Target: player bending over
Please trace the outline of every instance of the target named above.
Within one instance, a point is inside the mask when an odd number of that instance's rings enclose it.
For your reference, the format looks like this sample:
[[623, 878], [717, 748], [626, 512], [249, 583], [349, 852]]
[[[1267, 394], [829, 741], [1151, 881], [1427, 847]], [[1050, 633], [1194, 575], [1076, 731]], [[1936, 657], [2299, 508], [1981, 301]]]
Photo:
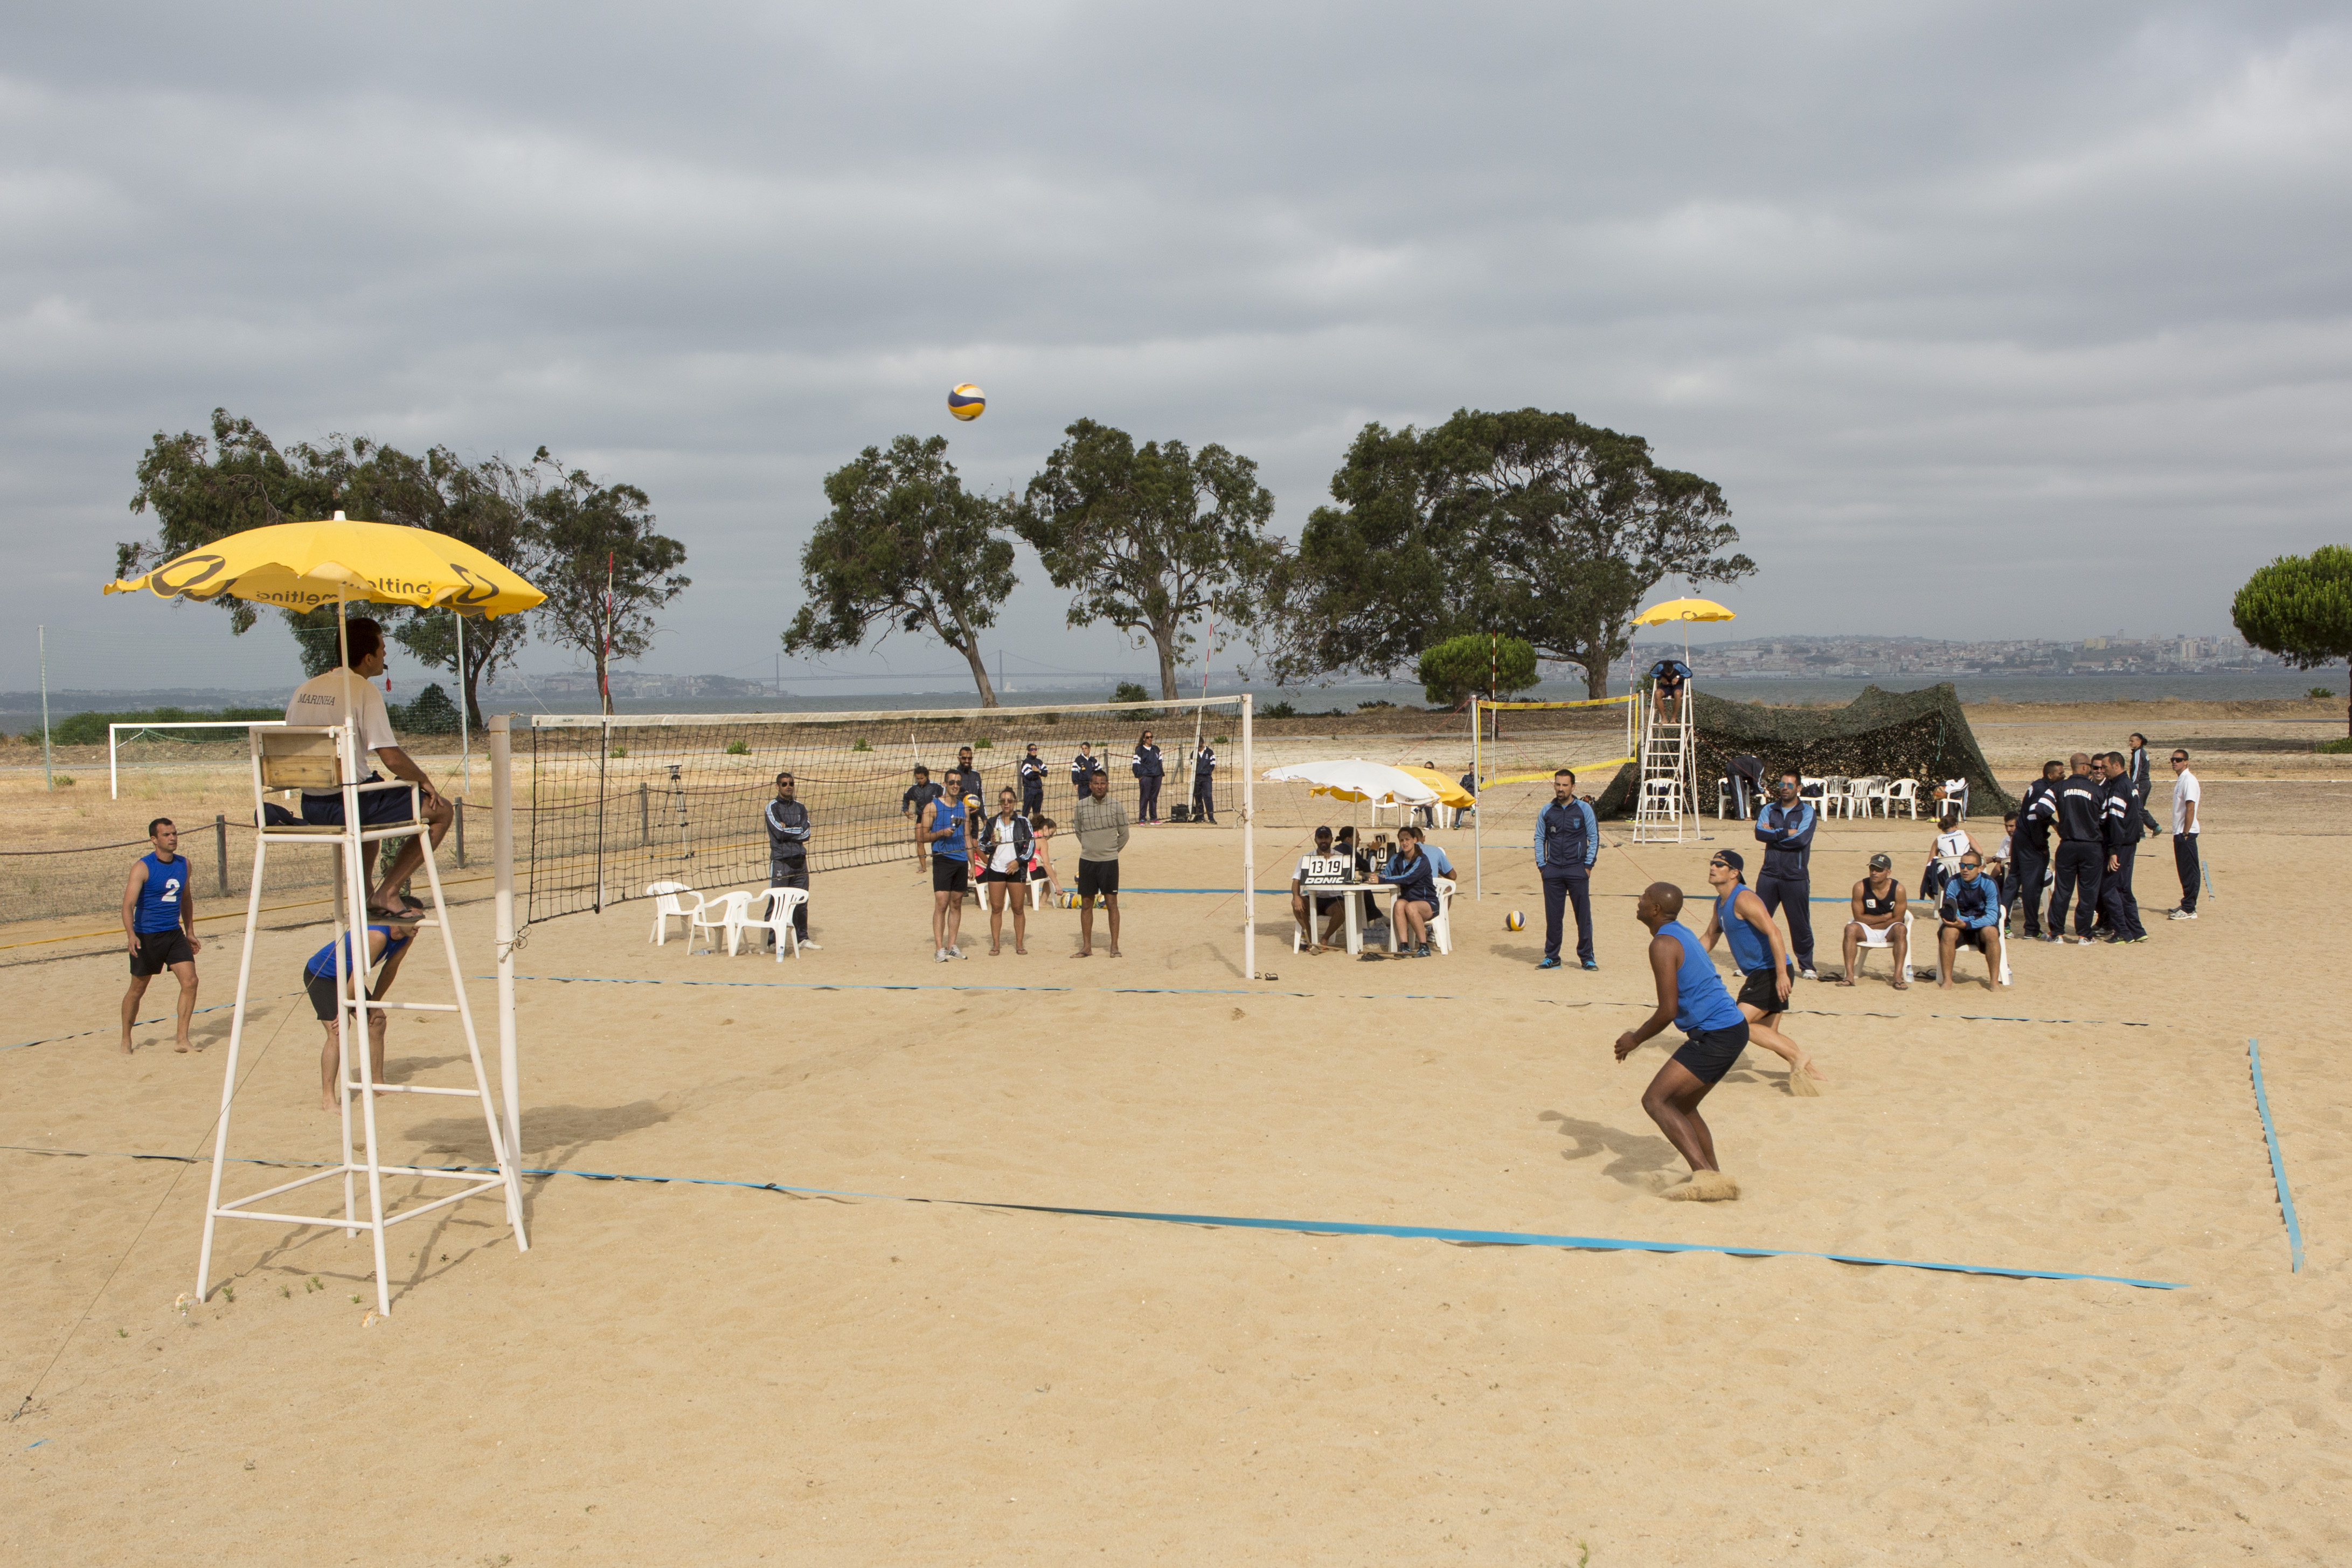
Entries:
[[[1720, 933], [1745, 981], [1736, 1004], [1748, 1021], [1750, 1041], [1783, 1058], [1794, 1072], [1818, 1081], [1825, 1078], [1807, 1053], [1776, 1026], [1785, 1010], [1790, 985], [1788, 951], [1780, 930], [1758, 896], [1744, 883], [1744, 862], [1737, 851], [1722, 850], [1710, 859], [1706, 875], [1717, 897], [1702, 942], [1710, 953]], [[1792, 1077], [1791, 1092], [1811, 1092], [1799, 1087]]]
[[[321, 1057], [321, 1110], [331, 1111], [339, 1110], [338, 1079], [342, 1068], [341, 1046], [343, 1010], [338, 1006], [337, 943], [331, 941], [305, 963], [302, 981], [327, 1036]], [[416, 932], [414, 925], [371, 924], [368, 929], [368, 969], [383, 966], [367, 995], [371, 1002], [381, 1001], [390, 988]], [[369, 1054], [373, 1083], [383, 1082], [387, 1023], [386, 1011], [372, 1006], [368, 1014]], [[346, 938], [343, 962], [349, 964], [351, 949]]]
[[1700, 1102], [1737, 1060], [1748, 1037], [1748, 1021], [1732, 1001], [1696, 936], [1678, 921], [1684, 894], [1673, 884], [1659, 882], [1646, 888], [1637, 903], [1636, 919], [1654, 934], [1647, 952], [1658, 998], [1657, 1010], [1637, 1028], [1618, 1036], [1613, 1048], [1620, 1062], [1672, 1022], [1685, 1034], [1685, 1043], [1659, 1070], [1643, 1095], [1643, 1109], [1692, 1168], [1692, 1179], [1662, 1194], [1669, 1199], [1707, 1201], [1738, 1196], [1738, 1186], [1720, 1173], [1709, 1130], [1697, 1110]]
[[121, 912], [130, 956], [131, 984], [121, 1002], [121, 1049], [126, 1055], [133, 1050], [131, 1029], [151, 978], [169, 968], [180, 984], [174, 1051], [191, 1052], [190, 1025], [199, 987], [194, 961], [201, 944], [194, 931], [195, 917], [187, 858], [177, 855], [177, 832], [171, 819], [159, 817], [150, 823], [151, 853], [135, 863], [128, 879]]

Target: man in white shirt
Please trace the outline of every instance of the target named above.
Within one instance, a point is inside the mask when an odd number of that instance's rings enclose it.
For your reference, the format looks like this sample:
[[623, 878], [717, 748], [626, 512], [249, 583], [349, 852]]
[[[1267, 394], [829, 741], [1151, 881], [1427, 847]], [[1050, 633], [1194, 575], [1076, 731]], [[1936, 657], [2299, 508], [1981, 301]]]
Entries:
[[[417, 784], [432, 844], [437, 847], [452, 822], [452, 805], [436, 792], [429, 777], [397, 746], [382, 692], [372, 682], [385, 668], [384, 638], [379, 623], [362, 616], [346, 623], [349, 668], [329, 670], [299, 686], [287, 706], [287, 723], [298, 726], [341, 726], [348, 711], [355, 715], [361, 749], [374, 752], [379, 764], [396, 777]], [[372, 918], [415, 921], [416, 909], [402, 900], [398, 889], [423, 866], [424, 847], [413, 836], [369, 900]], [[412, 821], [409, 791], [385, 788], [359, 795], [363, 827], [372, 828]], [[303, 793], [302, 820], [312, 825], [341, 825], [344, 822], [342, 795]], [[383, 774], [372, 771], [362, 782], [378, 781]]]
[[2197, 900], [2202, 879], [2200, 853], [2200, 783], [2188, 767], [2189, 752], [2176, 748], [2169, 760], [2176, 776], [2171, 810], [2176, 868], [2181, 889], [2181, 903], [2168, 913], [2169, 920], [2197, 920]]

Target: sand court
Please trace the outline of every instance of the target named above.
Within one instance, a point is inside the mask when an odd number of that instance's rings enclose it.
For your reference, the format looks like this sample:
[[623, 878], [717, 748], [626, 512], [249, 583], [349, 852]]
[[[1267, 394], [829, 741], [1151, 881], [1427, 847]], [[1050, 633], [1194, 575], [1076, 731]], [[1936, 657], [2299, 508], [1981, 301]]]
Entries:
[[[192, 1282], [205, 1166], [22, 1149], [185, 1154], [208, 1150], [220, 1053], [175, 1058], [161, 1027], [126, 1061], [108, 1034], [0, 1052], [1, 1183], [12, 1247], [5, 1386], [37, 1397], [15, 1424], [0, 1540], [20, 1562], [139, 1561], [300, 1540], [367, 1561], [796, 1561], [1723, 1562], [1731, 1552], [1821, 1562], [2326, 1560], [2344, 1549], [2340, 1222], [2352, 1183], [2333, 1064], [2344, 1033], [2317, 959], [2352, 935], [2329, 900], [2299, 899], [2290, 942], [2256, 889], [2324, 885], [2339, 840], [2303, 841], [2293, 796], [2236, 811], [2214, 784], [2216, 899], [2137, 949], [2015, 948], [2015, 986], [1890, 989], [1882, 956], [1857, 989], [1801, 984], [1786, 1026], [1832, 1075], [1826, 1096], [1792, 1098], [1780, 1060], [1752, 1047], [1705, 1106], [1738, 1202], [1661, 1202], [1682, 1165], [1637, 1103], [1673, 1033], [1615, 1065], [1608, 1043], [1651, 1005], [1632, 896], [1655, 877], [1701, 889], [1706, 843], [1604, 850], [1594, 876], [1601, 972], [1534, 973], [1541, 931], [1505, 931], [1504, 911], [1541, 908], [1519, 836], [1487, 844], [1486, 900], [1457, 903], [1451, 958], [1364, 961], [1289, 952], [1286, 900], [1258, 899], [1260, 985], [1241, 975], [1238, 897], [1131, 893], [1120, 959], [1075, 960], [1075, 911], [1033, 914], [1029, 956], [930, 961], [927, 888], [905, 864], [819, 876], [805, 958], [698, 956], [647, 944], [645, 904], [535, 926], [520, 958], [526, 1163], [541, 1168], [830, 1188], [859, 1198], [551, 1174], [527, 1183], [533, 1250], [517, 1257], [494, 1203], [468, 1204], [394, 1233], [394, 1317], [363, 1329], [368, 1250], [334, 1228], [225, 1227], [217, 1266], [236, 1292], [176, 1312]], [[335, 1120], [316, 1110], [317, 1029], [291, 981], [315, 931], [262, 934], [234, 1154], [331, 1159]], [[1032, 1205], [1613, 1237], [2064, 1270], [2179, 1282], [2180, 1290], [1873, 1268], [1802, 1258], [1600, 1252], [1101, 1219], [970, 1205]], [[119, 990], [119, 962], [90, 958], [0, 973], [14, 1043], [85, 1029]], [[1129, 887], [1234, 887], [1231, 829], [1144, 830], [1125, 862]], [[1825, 826], [1814, 892], [1840, 896], [1879, 848], [1911, 879], [1927, 835], [1903, 820]], [[383, 1110], [392, 1157], [425, 1165], [483, 1160], [479, 1121], [395, 1099]], [[2311, 1256], [2293, 1277], [2244, 1061], [2257, 1034]], [[394, 1022], [391, 1079], [446, 1080], [463, 1057], [453, 1020]], [[1259, 886], [1287, 882], [1289, 831], [1260, 830]], [[488, 906], [458, 905], [460, 942], [488, 975]], [[2154, 840], [2138, 881], [2151, 911], [2168, 903], [2168, 857]], [[207, 949], [205, 1002], [227, 1000], [235, 952]], [[1822, 964], [1836, 965], [1837, 908], [1814, 906]], [[1466, 890], [1469, 835], [1442, 833]]]

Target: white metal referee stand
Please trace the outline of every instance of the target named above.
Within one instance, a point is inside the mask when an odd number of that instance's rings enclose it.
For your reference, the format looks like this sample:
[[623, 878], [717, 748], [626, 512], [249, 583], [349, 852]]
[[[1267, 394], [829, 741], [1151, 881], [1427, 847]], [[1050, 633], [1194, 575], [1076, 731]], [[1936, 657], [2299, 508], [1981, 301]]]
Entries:
[[1682, 843], [1686, 815], [1696, 831], [1694, 737], [1690, 719], [1690, 683], [1686, 679], [1675, 702], [1666, 710], [1654, 700], [1644, 704], [1646, 718], [1639, 756], [1639, 785], [1633, 840], [1637, 843]]
[[[302, 1226], [342, 1226], [347, 1237], [368, 1231], [373, 1244], [377, 1312], [388, 1316], [391, 1306], [385, 1235], [389, 1226], [498, 1189], [519, 1249], [526, 1249], [518, 1170], [489, 1089], [434, 853], [415, 785], [398, 780], [361, 783], [362, 747], [354, 721], [339, 726], [254, 728], [250, 742], [257, 833], [254, 860], [198, 1270], [196, 1298], [205, 1299], [215, 1226], [221, 1219], [254, 1220]], [[334, 945], [337, 1006], [341, 1020], [341, 1162], [317, 1173], [226, 1202], [221, 1196], [262, 895], [270, 846], [314, 845], [331, 838], [337, 850]], [[438, 930], [454, 999], [450, 1003], [368, 1002], [368, 965], [346, 963], [365, 951], [371, 847], [383, 840], [414, 836], [425, 845], [423, 866], [432, 891], [432, 913], [417, 924]], [[375, 1096], [393, 1093], [477, 1099], [496, 1172], [441, 1170], [383, 1162]], [[378, 1084], [373, 1079], [367, 1016], [371, 1008], [456, 1014], [463, 1028], [472, 1075], [472, 1088]], [[268, 790], [340, 790], [343, 805], [342, 826], [268, 826], [262, 809]], [[265, 1211], [249, 1205], [338, 1176], [343, 1184], [342, 1218]], [[412, 822], [374, 827], [362, 826], [362, 795], [388, 788], [410, 793]], [[388, 1175], [460, 1184], [457, 1191], [387, 1213], [383, 1181]], [[360, 1110], [362, 1138], [354, 1151], [353, 1101]], [[368, 1190], [364, 1215], [356, 1190], [362, 1176]]]

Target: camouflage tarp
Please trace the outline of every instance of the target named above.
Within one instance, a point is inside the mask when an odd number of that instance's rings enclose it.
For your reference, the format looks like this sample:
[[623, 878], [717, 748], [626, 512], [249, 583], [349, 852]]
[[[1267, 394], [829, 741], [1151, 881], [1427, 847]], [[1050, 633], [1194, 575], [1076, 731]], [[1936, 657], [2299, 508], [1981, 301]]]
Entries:
[[[1790, 709], [1728, 701], [1694, 689], [1690, 698], [1696, 735], [1696, 775], [1702, 811], [1716, 810], [1718, 780], [1727, 775], [1732, 757], [1751, 754], [1761, 761], [1768, 779], [1785, 768], [1811, 776], [1914, 778], [1921, 782], [1923, 808], [1928, 790], [1949, 777], [1969, 782], [1970, 816], [1982, 818], [2015, 809], [2018, 802], [1992, 777], [1950, 683], [1895, 694], [1870, 686], [1843, 710]], [[1628, 763], [1596, 804], [1602, 817], [1630, 817], [1638, 783], [1638, 767]]]

